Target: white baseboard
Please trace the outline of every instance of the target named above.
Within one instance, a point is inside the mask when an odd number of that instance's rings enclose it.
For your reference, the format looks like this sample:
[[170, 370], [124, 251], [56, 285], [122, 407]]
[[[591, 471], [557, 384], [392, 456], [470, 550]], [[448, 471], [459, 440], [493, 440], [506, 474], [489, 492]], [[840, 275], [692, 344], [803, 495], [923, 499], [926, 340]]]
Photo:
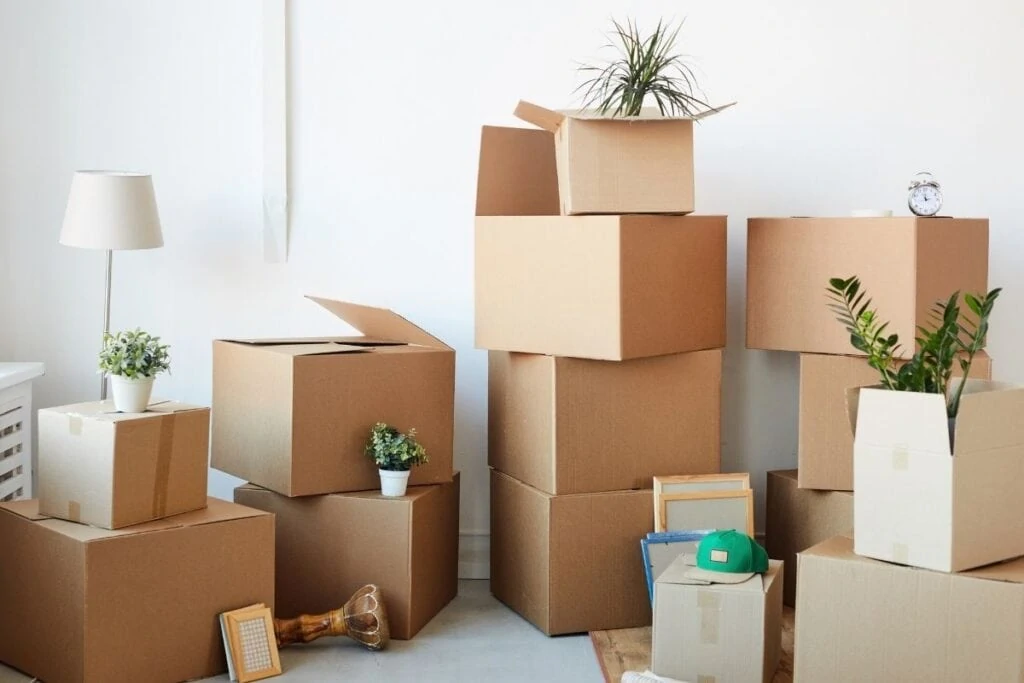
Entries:
[[460, 533], [458, 575], [460, 579], [489, 579], [490, 575], [489, 569], [490, 553], [490, 533], [482, 532], [464, 531]]

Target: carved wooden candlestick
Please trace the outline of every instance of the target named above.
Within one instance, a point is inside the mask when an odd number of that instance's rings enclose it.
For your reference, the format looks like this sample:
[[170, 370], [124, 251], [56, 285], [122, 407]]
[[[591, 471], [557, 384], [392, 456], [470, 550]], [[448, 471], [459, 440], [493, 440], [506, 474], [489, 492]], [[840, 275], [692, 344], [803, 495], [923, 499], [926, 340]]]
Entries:
[[274, 627], [278, 647], [298, 643], [307, 643], [324, 636], [349, 636], [371, 650], [379, 650], [385, 647], [390, 637], [387, 616], [379, 588], [375, 585], [367, 585], [357, 591], [343, 607], [321, 615], [304, 615], [289, 619], [274, 619]]

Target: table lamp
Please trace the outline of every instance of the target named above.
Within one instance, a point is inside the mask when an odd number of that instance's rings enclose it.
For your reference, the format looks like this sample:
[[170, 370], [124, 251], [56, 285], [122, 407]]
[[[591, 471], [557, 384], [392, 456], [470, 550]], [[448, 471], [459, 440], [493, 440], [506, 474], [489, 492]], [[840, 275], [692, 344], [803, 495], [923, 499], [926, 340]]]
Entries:
[[[164, 245], [151, 175], [141, 173], [91, 170], [76, 172], [73, 178], [59, 241], [62, 245], [106, 251], [106, 269], [103, 333], [109, 332], [111, 294], [112, 254], [113, 250], [131, 250], [156, 248]], [[106, 377], [101, 377], [100, 399], [106, 399], [107, 393]]]

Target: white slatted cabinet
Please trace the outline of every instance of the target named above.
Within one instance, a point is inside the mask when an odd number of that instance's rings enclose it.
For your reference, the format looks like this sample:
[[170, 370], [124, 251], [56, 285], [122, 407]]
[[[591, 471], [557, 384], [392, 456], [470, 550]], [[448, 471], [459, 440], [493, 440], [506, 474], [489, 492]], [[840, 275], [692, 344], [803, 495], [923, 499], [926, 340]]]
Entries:
[[0, 502], [32, 497], [33, 491], [32, 386], [33, 378], [43, 375], [44, 367], [42, 363], [0, 363]]

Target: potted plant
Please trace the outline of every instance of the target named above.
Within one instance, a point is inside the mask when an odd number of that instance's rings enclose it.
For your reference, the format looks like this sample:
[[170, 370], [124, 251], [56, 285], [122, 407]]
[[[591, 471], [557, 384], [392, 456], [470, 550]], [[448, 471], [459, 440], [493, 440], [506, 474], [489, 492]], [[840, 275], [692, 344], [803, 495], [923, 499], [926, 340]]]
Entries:
[[140, 329], [104, 334], [103, 347], [99, 355], [99, 370], [110, 377], [115, 410], [122, 412], [144, 412], [149, 403], [154, 381], [157, 375], [170, 369], [169, 346], [160, 342], [160, 337], [151, 335]]
[[426, 450], [415, 438], [416, 430], [411, 428], [406, 434], [387, 424], [378, 422], [374, 425], [365, 449], [367, 455], [377, 464], [381, 482], [381, 494], [388, 497], [400, 497], [405, 495], [411, 467], [429, 462]]
[[694, 70], [676, 50], [676, 43], [681, 25], [671, 26], [660, 20], [653, 31], [648, 36], [641, 32], [636, 22], [627, 19], [624, 25], [614, 20], [609, 44], [604, 47], [615, 51], [615, 56], [604, 65], [583, 64], [578, 68], [582, 74], [594, 74], [577, 88], [577, 92], [582, 92], [582, 109], [591, 108], [603, 115], [614, 117], [632, 117], [640, 115], [645, 102], [648, 98], [652, 99], [663, 116], [694, 116], [700, 112], [713, 109], [702, 97]]
[[[956, 418], [967, 377], [975, 355], [985, 345], [992, 309], [1002, 289], [996, 288], [985, 294], [965, 294], [963, 300], [968, 310], [962, 311], [960, 305], [960, 292], [954, 292], [947, 301], [936, 303], [932, 311], [933, 328], [918, 327], [917, 350], [906, 364], [898, 366], [897, 359], [901, 347], [897, 333], [886, 334], [889, 323], [881, 321], [858, 277], [832, 278], [827, 289], [830, 308], [849, 333], [852, 347], [867, 355], [867, 363], [880, 373], [882, 389], [946, 395], [947, 416], [951, 422]], [[954, 362], [958, 362], [964, 378], [953, 390], [950, 385]]]

